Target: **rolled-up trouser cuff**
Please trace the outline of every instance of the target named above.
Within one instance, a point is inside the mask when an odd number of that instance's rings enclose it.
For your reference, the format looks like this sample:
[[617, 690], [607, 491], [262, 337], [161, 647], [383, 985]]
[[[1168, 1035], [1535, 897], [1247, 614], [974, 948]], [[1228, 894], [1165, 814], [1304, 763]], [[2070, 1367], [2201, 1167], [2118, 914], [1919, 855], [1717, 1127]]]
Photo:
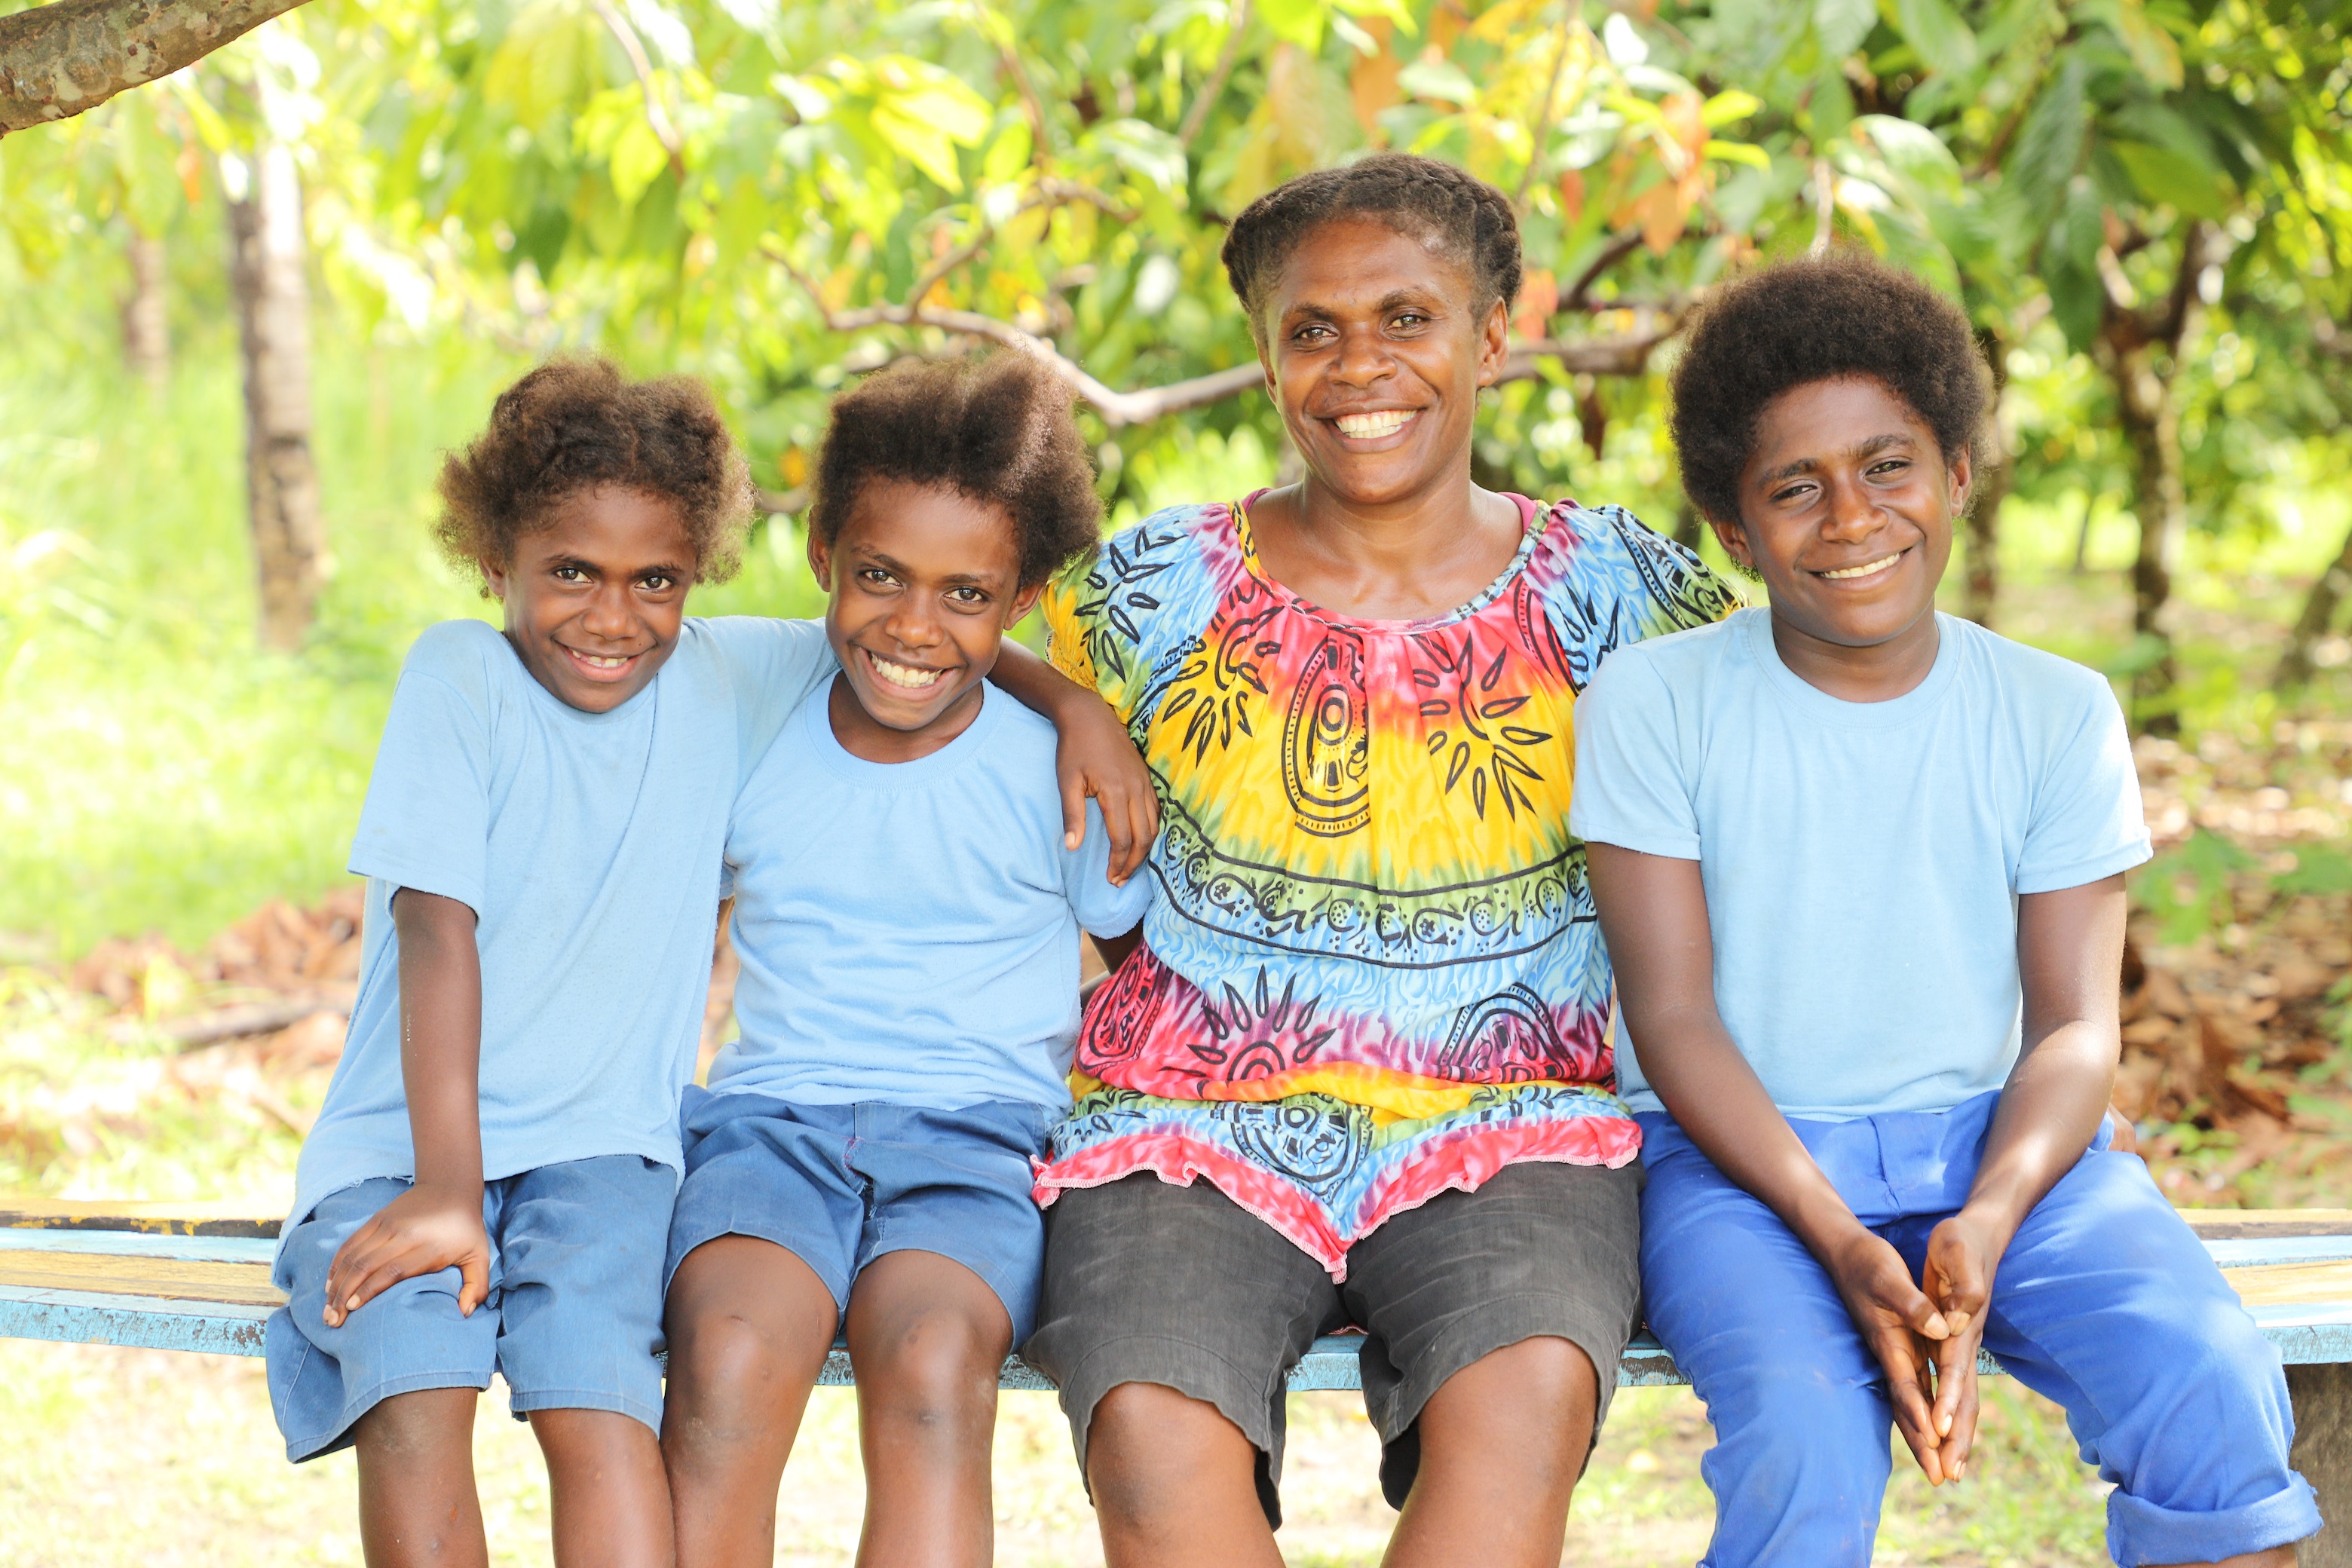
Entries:
[[2290, 1473], [2290, 1487], [2253, 1503], [2215, 1511], [2171, 1510], [2117, 1490], [2108, 1498], [2107, 1548], [2115, 1562], [2128, 1568], [2144, 1565], [2217, 1562], [2302, 1541], [2317, 1532], [2323, 1524], [2310, 1485], [2299, 1475]]

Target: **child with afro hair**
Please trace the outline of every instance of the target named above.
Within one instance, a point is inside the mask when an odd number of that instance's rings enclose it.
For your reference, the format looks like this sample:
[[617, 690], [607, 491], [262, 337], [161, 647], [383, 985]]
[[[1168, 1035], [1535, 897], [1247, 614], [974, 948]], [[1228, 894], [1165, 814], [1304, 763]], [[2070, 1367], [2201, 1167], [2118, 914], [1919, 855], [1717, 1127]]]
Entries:
[[1587, 841], [1591, 879], [1623, 1009], [1620, 1082], [1643, 1129], [1643, 1276], [1646, 1319], [1706, 1401], [1718, 1440], [1702, 1466], [1718, 1509], [1707, 1564], [1861, 1568], [1870, 1562], [1894, 1424], [1932, 1484], [1966, 1475], [1977, 1421], [1978, 1350], [2063, 1407], [2084, 1452], [2109, 1482], [2107, 1546], [2117, 1563], [2284, 1565], [2320, 1523], [2310, 1488], [2288, 1465], [2293, 1419], [2277, 1353], [2106, 1116], [2116, 1061], [2126, 872], [2150, 854], [2132, 757], [2116, 700], [2099, 674], [1936, 611], [1934, 596], [1977, 473], [1990, 379], [1961, 310], [1921, 281], [1862, 257], [1782, 262], [1724, 288], [1704, 306], [1673, 379], [1685, 487], [1729, 553], [1768, 586], [1770, 606], [1612, 653], [1580, 705], [1572, 830]]
[[842, 1329], [857, 1372], [867, 1495], [861, 1562], [987, 1563], [991, 1528], [990, 1447], [999, 1367], [1034, 1321], [1044, 1240], [1031, 1167], [1069, 1105], [1081, 931], [1119, 938], [1141, 922], [1151, 883], [1114, 884], [1102, 812], [1089, 806], [1079, 842], [1063, 837], [1051, 726], [987, 688], [1005, 638], [1057, 570], [1095, 547], [1100, 507], [1066, 385], [1033, 357], [1005, 353], [986, 360], [903, 364], [836, 398], [816, 469], [808, 555], [830, 598], [824, 626], [840, 671], [803, 701], [739, 798], [725, 853], [742, 972], [734, 1000], [742, 1032], [686, 1102], [686, 1173], [669, 1237], [670, 1397], [665, 1441], [684, 1565], [772, 1559], [776, 1496], [809, 1391]]

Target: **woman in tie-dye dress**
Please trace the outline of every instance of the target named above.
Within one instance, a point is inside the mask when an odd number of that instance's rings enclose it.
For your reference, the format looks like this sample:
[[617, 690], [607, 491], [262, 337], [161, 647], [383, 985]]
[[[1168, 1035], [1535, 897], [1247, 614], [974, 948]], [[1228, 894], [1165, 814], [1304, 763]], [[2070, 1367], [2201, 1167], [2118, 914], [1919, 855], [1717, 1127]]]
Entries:
[[1388, 154], [1291, 182], [1236, 219], [1224, 256], [1307, 478], [1290, 489], [1163, 511], [1119, 532], [1046, 597], [1052, 658], [1126, 719], [1163, 801], [1151, 911], [1087, 1014], [1076, 1058], [1078, 1100], [1037, 1179], [1050, 1235], [1041, 1325], [1025, 1353], [1059, 1383], [1112, 1563], [1274, 1563], [1285, 1373], [1317, 1334], [1357, 1325], [1388, 1497], [1405, 1510], [1391, 1560], [1557, 1561], [1570, 1498], [1637, 1313], [1638, 1130], [1613, 1092], [1608, 967], [1568, 818], [1575, 698], [1612, 647], [1719, 618], [1733, 598], [1695, 559], [1618, 509], [1540, 504], [1474, 488], [1468, 459], [1476, 394], [1504, 371], [1519, 245], [1508, 202], [1451, 165]]

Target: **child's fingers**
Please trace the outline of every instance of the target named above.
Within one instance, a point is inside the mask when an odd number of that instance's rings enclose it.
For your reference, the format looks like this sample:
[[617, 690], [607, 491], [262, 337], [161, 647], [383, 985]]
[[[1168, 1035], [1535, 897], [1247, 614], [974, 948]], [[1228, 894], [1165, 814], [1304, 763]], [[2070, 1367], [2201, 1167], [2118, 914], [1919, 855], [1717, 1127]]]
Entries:
[[1058, 778], [1064, 817], [1066, 848], [1076, 852], [1082, 845], [1087, 824], [1086, 801], [1091, 792], [1088, 781], [1082, 772], [1065, 767], [1060, 773]]
[[1979, 1387], [1971, 1347], [1964, 1368], [1938, 1376], [1938, 1411], [1946, 1406], [1946, 1394], [1950, 1392], [1949, 1424], [1940, 1447], [1939, 1458], [1946, 1474], [1953, 1479], [1964, 1479], [1978, 1422], [1979, 1407]]
[[377, 1261], [384, 1237], [383, 1229], [375, 1219], [371, 1219], [344, 1241], [331, 1260], [324, 1292], [327, 1307], [326, 1320], [330, 1326], [339, 1326], [345, 1312], [341, 1304], [354, 1282], [373, 1268]]
[[487, 1258], [481, 1252], [470, 1252], [457, 1262], [461, 1271], [461, 1288], [457, 1298], [462, 1316], [467, 1316], [488, 1298]]

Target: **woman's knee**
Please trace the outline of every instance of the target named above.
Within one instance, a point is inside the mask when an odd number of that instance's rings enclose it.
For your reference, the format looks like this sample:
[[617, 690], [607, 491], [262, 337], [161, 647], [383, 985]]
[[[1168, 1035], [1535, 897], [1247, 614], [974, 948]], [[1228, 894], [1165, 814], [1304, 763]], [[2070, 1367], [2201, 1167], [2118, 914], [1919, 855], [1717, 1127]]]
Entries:
[[1245, 1434], [1213, 1405], [1161, 1384], [1128, 1382], [1115, 1386], [1097, 1404], [1087, 1426], [1085, 1463], [1089, 1489], [1106, 1528], [1150, 1528], [1155, 1522], [1177, 1519], [1230, 1484], [1255, 1508], [1256, 1449]]

